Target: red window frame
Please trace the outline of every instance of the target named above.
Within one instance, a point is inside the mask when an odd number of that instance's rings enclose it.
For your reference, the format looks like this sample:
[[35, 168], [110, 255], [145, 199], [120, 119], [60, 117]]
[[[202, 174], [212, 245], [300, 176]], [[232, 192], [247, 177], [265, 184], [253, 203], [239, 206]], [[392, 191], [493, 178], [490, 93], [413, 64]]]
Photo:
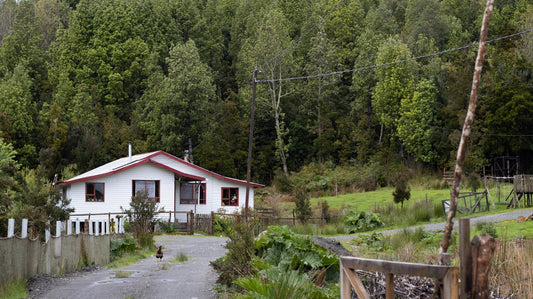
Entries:
[[[86, 198], [86, 202], [104, 202], [105, 200], [105, 183], [92, 182], [88, 182], [85, 184]], [[101, 199], [98, 198], [98, 194], [97, 191], [100, 191], [96, 187], [96, 185], [101, 185]], [[90, 187], [91, 185], [93, 187], [91, 188]], [[92, 189], [92, 193], [91, 191], [90, 189]]]
[[239, 188], [231, 187], [222, 187], [221, 190], [221, 205], [224, 206], [239, 206]]
[[[147, 191], [147, 183], [150, 182], [155, 182], [155, 188], [154, 192], [155, 192], [154, 196], [149, 196], [148, 199], [155, 200], [157, 201], [155, 202], [160, 202], [160, 181], [158, 180], [132, 180], [132, 199], [136, 194], [137, 192], [142, 191]], [[144, 182], [144, 189], [142, 189], [136, 190], [136, 182]]]
[[[196, 204], [205, 205], [206, 203], [206, 183], [181, 183], [180, 186], [180, 204]], [[193, 189], [191, 193], [193, 194], [194, 198], [184, 198], [184, 193], [182, 188], [184, 187], [186, 186]], [[198, 198], [197, 196], [198, 192], [202, 192], [200, 194], [200, 199], [198, 204]], [[200, 191], [196, 190], [198, 185], [200, 185]]]

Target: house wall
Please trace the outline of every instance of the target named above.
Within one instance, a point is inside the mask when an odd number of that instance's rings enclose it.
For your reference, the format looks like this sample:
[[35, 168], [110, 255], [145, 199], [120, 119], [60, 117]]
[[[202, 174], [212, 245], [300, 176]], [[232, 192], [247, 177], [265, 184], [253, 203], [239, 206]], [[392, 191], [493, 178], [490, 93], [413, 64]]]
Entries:
[[[175, 174], [168, 170], [150, 163], [146, 163], [111, 175], [88, 181], [67, 185], [65, 196], [71, 200], [70, 206], [75, 208], [74, 214], [114, 213], [121, 212], [121, 207], [129, 210], [132, 194], [132, 180], [160, 180], [160, 200], [159, 207], [167, 211], [192, 211], [198, 214], [208, 214], [212, 211], [217, 212], [222, 208], [227, 213], [234, 213], [239, 211], [245, 206], [246, 192], [246, 185], [222, 179], [202, 170], [163, 155], [158, 155], [152, 159], [157, 162], [166, 165], [181, 172], [206, 178], [206, 201], [206, 205], [183, 205], [179, 203], [180, 195], [179, 183], [175, 178]], [[98, 183], [104, 183], [104, 202], [85, 202], [85, 190], [87, 182]], [[221, 201], [222, 191], [224, 187], [239, 188], [239, 206], [223, 206]], [[253, 208], [254, 189], [250, 186], [249, 199], [249, 207]], [[186, 221], [186, 214], [175, 214], [176, 218], [181, 222]], [[91, 219], [107, 219], [108, 215], [91, 215]], [[161, 214], [161, 218], [168, 218], [168, 214]], [[79, 219], [86, 219], [86, 216], [80, 216]]]
[[[71, 199], [70, 206], [75, 208], [74, 214], [78, 214], [120, 212], [122, 211], [121, 207], [125, 209], [129, 209], [132, 195], [132, 180], [160, 180], [160, 200], [159, 207], [169, 211], [174, 210], [174, 174], [160, 167], [148, 163], [111, 175], [84, 182], [75, 183], [70, 185], [70, 190], [67, 189], [67, 198]], [[104, 202], [85, 202], [86, 183], [104, 183]], [[91, 216], [91, 219], [106, 219], [108, 216]], [[88, 217], [78, 217], [84, 219]]]
[[[179, 203], [180, 195], [179, 184], [176, 184], [176, 210], [191, 211], [200, 214], [208, 214], [212, 211], [217, 212], [222, 208], [228, 213], [234, 213], [239, 211], [245, 206], [246, 190], [246, 185], [221, 179], [197, 168], [173, 159], [163, 155], [159, 155], [152, 159], [158, 162], [164, 164], [181, 172], [197, 176], [205, 177], [206, 189], [206, 205], [183, 205]], [[222, 206], [221, 196], [222, 198], [222, 188], [239, 188], [239, 206]], [[254, 189], [250, 186], [249, 199], [249, 208], [253, 208]]]

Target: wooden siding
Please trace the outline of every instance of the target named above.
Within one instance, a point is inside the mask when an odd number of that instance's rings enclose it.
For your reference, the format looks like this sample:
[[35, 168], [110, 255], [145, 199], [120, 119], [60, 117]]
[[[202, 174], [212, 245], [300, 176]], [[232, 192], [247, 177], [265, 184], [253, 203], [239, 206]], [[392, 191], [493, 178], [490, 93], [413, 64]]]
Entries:
[[[176, 179], [174, 172], [150, 163], [143, 164], [111, 175], [87, 181], [75, 183], [66, 186], [66, 197], [71, 199], [70, 206], [75, 208], [74, 214], [121, 212], [121, 207], [129, 210], [132, 194], [132, 180], [160, 180], [160, 208], [169, 211], [192, 211], [201, 214], [208, 214], [212, 211], [217, 212], [222, 208], [228, 213], [238, 212], [245, 206], [246, 185], [222, 179], [209, 174], [201, 170], [179, 162], [164, 155], [157, 155], [152, 160], [185, 173], [206, 178], [206, 201], [206, 205], [180, 204], [179, 183]], [[85, 186], [86, 182], [105, 183], [105, 202], [85, 202]], [[221, 206], [221, 189], [224, 187], [239, 188], [239, 206]], [[249, 207], [253, 208], [253, 201], [254, 189], [250, 187], [250, 198]], [[90, 216], [95, 219], [104, 218], [108, 216]]]

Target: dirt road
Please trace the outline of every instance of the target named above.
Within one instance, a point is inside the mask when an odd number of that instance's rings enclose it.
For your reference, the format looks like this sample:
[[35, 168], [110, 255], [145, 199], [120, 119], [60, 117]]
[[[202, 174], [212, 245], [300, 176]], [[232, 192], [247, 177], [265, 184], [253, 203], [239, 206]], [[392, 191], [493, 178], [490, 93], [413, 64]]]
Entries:
[[[185, 299], [196, 298], [212, 298], [216, 293], [211, 289], [217, 278], [216, 272], [210, 267], [209, 262], [223, 256], [226, 251], [225, 246], [227, 238], [187, 236], [155, 236], [155, 245], [162, 245], [164, 249], [164, 257], [162, 262], [157, 262], [155, 256], [141, 261], [133, 265], [118, 269], [103, 269], [67, 279], [43, 295], [34, 298], [118, 298], [181, 298]], [[183, 263], [171, 262], [180, 252], [188, 256], [188, 261]], [[115, 278], [117, 271], [130, 276], [123, 278]]]

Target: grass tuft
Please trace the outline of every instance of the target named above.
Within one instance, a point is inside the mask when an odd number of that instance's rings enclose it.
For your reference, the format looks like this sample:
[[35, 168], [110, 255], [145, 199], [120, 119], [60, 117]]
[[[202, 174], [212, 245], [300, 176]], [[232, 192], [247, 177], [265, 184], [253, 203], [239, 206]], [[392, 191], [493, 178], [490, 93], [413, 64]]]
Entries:
[[115, 276], [112, 278], [127, 278], [131, 276], [136, 271], [120, 270], [115, 272]]
[[4, 285], [0, 285], [0, 298], [11, 299], [28, 298], [29, 296], [25, 289], [25, 288], [27, 281], [25, 280], [20, 280], [15, 282], [6, 284]]
[[172, 260], [172, 262], [184, 263], [185, 262], [189, 260], [188, 256], [181, 252], [176, 255], [175, 259]]

